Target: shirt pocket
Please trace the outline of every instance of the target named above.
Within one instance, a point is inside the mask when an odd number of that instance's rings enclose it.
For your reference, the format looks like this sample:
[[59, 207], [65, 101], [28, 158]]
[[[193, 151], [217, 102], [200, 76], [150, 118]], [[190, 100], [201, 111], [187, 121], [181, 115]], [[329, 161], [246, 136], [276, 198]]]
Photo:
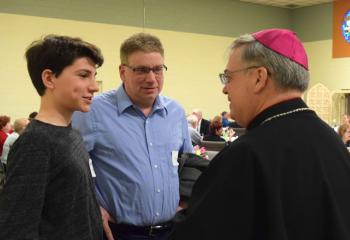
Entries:
[[170, 173], [170, 176], [174, 177], [178, 177], [178, 148], [175, 146], [178, 146], [174, 143], [169, 143], [165, 149], [166, 149], [165, 155], [166, 157], [166, 164], [169, 169]]

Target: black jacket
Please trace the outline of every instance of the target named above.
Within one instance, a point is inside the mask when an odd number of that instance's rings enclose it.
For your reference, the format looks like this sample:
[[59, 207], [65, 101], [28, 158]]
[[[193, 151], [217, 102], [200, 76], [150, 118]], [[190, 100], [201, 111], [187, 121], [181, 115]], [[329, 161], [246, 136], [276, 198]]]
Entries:
[[[188, 208], [176, 214], [172, 239], [185, 240], [234, 239], [247, 240], [350, 240], [350, 155], [343, 143], [334, 130], [325, 123], [311, 110], [301, 111], [294, 110], [307, 107], [301, 99], [295, 99], [275, 105], [259, 114], [248, 127], [246, 133], [221, 151], [211, 162], [208, 168], [199, 178], [194, 186]], [[278, 115], [278, 116], [264, 123], [265, 119]]]

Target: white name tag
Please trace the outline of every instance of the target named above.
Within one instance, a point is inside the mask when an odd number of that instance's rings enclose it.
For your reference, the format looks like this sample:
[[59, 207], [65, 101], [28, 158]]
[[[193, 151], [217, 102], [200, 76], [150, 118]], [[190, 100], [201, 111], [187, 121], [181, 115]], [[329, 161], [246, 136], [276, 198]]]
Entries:
[[174, 167], [177, 167], [179, 165], [178, 160], [178, 151], [172, 151], [172, 163]]
[[94, 170], [91, 158], [89, 160], [89, 165], [92, 177], [95, 178], [96, 176], [96, 174]]

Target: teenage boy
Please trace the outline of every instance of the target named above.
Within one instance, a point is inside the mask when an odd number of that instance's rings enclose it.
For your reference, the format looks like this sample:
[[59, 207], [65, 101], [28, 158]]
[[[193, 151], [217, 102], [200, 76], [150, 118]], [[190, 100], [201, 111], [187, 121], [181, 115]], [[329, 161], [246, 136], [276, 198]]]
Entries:
[[49, 35], [40, 40], [33, 42], [25, 53], [29, 75], [33, 84], [41, 98], [40, 109], [36, 118], [31, 121], [27, 128], [14, 144], [8, 157], [8, 170], [4, 187], [0, 195], [0, 239], [44, 239], [95, 240], [102, 239], [102, 226], [101, 215], [96, 201], [92, 179], [89, 167], [89, 156], [85, 149], [81, 136], [71, 128], [71, 118], [74, 111], [89, 112], [94, 92], [99, 91], [95, 79], [96, 69], [103, 64], [103, 56], [97, 47], [78, 38], [73, 38], [65, 36]]

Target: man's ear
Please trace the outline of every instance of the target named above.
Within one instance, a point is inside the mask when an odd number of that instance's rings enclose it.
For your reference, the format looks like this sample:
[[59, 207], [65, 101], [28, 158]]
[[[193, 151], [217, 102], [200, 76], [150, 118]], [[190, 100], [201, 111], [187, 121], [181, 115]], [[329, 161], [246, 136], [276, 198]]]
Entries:
[[55, 77], [53, 72], [49, 69], [45, 69], [42, 73], [41, 75], [44, 86], [48, 89], [53, 89], [55, 87], [55, 83], [54, 81]]
[[257, 93], [263, 91], [266, 87], [268, 83], [268, 81], [270, 81], [268, 74], [268, 70], [264, 67], [261, 67], [257, 69], [257, 73], [254, 88], [254, 92]]
[[123, 83], [125, 80], [125, 68], [121, 63], [119, 66], [119, 70], [120, 78], [122, 81]]

